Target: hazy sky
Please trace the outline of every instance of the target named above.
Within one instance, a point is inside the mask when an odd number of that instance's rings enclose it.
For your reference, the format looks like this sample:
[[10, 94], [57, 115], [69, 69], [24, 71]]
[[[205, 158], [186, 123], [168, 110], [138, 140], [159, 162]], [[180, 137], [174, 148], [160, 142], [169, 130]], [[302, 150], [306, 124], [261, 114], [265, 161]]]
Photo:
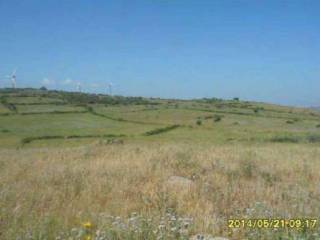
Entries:
[[[229, 98], [238, 97], [244, 99], [305, 106], [320, 105], [320, 1], [297, 0], [242, 0], [115, 0], [0, 0], [0, 77], [8, 74], [17, 66], [17, 86], [39, 87], [44, 84], [49, 88], [75, 90], [77, 81], [81, 83], [84, 90], [91, 92], [107, 92], [107, 82], [113, 82], [115, 94], [150, 96], [172, 98], [191, 98], [210, 97]], [[1, 79], [0, 87], [9, 86], [9, 81]]]

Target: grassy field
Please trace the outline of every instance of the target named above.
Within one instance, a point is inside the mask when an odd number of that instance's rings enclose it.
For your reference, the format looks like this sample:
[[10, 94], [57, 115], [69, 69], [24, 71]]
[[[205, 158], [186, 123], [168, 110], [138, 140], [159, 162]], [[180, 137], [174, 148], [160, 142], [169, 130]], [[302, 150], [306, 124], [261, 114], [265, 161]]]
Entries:
[[271, 228], [228, 228], [228, 219], [285, 218], [318, 218], [320, 214], [320, 113], [313, 110], [260, 103], [213, 99], [187, 100], [169, 100], [113, 97], [100, 95], [94, 96], [78, 93], [53, 92], [29, 90], [2, 90], [0, 94], [0, 239], [188, 239], [197, 234], [225, 237], [229, 239], [320, 239], [319, 222], [315, 227]]

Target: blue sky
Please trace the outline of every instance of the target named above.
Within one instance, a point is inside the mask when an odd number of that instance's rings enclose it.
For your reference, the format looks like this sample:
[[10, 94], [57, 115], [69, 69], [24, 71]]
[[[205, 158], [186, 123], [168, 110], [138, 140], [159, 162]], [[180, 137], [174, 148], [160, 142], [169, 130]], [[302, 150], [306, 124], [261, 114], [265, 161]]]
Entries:
[[[320, 105], [320, 0], [294, 0], [170, 0], [97, 0], [93, 1], [85, 0], [0, 0], [0, 76], [8, 75], [17, 66], [17, 85], [21, 87], [38, 87], [45, 85], [49, 88], [76, 90], [76, 84], [80, 81], [84, 90], [90, 92], [107, 92], [107, 82], [113, 82], [115, 94], [135, 96], [139, 95], [170, 98], [192, 98], [211, 97], [228, 98], [239, 97], [243, 99], [304, 106]], [[8, 80], [1, 79], [0, 87], [9, 85]]]

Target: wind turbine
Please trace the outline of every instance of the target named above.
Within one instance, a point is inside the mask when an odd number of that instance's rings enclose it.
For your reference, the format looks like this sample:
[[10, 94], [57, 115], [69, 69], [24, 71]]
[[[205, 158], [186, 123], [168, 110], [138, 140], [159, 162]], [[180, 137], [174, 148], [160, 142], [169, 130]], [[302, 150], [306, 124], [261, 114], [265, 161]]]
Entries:
[[112, 95], [112, 89], [113, 85], [110, 81], [108, 84], [109, 94]]
[[81, 83], [78, 82], [77, 84], [77, 88], [78, 92], [81, 92], [82, 90]]
[[13, 87], [15, 90], [16, 86], [16, 73], [17, 69], [15, 69], [12, 73], [11, 75], [7, 75], [6, 78], [11, 80], [12, 89]]

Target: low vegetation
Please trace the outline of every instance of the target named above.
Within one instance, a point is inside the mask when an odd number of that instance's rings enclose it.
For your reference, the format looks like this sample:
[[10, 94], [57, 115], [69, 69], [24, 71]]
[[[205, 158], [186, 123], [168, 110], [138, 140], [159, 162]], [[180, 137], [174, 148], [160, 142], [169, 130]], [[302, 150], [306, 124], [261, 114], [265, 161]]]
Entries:
[[149, 131], [143, 134], [146, 136], [156, 135], [159, 134], [167, 132], [175, 129], [181, 126], [179, 125], [170, 125], [172, 126], [168, 126], [163, 128], [159, 128]]

